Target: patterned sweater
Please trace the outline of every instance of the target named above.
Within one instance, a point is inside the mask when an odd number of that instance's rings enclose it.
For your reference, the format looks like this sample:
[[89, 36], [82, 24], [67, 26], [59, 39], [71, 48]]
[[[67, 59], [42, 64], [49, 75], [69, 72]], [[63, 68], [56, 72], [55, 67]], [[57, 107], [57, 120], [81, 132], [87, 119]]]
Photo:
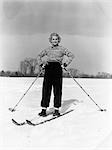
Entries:
[[58, 62], [62, 64], [66, 63], [68, 65], [70, 64], [74, 57], [74, 55], [69, 51], [67, 51], [69, 50], [61, 46], [53, 47], [49, 46], [51, 47], [49, 47], [41, 52], [37, 57], [37, 61], [39, 65], [42, 64], [46, 64], [48, 62]]

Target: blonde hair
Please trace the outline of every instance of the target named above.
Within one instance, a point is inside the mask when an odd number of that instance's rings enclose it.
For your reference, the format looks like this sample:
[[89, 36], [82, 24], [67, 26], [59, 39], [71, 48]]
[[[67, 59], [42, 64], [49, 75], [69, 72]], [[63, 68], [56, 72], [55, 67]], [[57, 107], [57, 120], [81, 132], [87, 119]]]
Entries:
[[61, 38], [59, 35], [60, 34], [55, 33], [51, 33], [49, 39], [50, 44], [51, 42], [52, 36], [57, 36], [58, 37], [58, 41], [60, 44]]

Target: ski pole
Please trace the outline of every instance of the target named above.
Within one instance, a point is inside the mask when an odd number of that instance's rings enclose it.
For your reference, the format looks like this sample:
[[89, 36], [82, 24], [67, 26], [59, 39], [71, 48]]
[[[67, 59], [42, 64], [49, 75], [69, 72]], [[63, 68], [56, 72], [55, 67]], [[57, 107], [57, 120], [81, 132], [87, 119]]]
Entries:
[[17, 103], [13, 108], [9, 108], [10, 111], [13, 112], [17, 110], [15, 109], [22, 100], [24, 97], [28, 92], [33, 85], [39, 77], [42, 72], [42, 70], [43, 70], [45, 66], [43, 65], [40, 72], [39, 73], [35, 79], [28, 88], [25, 92]]
[[72, 75], [70, 71], [68, 71], [64, 66], [63, 69], [68, 72], [70, 76], [79, 86], [86, 94], [94, 103], [99, 109], [101, 111], [106, 111], [106, 109], [102, 109], [94, 100], [85, 90], [78, 82]]

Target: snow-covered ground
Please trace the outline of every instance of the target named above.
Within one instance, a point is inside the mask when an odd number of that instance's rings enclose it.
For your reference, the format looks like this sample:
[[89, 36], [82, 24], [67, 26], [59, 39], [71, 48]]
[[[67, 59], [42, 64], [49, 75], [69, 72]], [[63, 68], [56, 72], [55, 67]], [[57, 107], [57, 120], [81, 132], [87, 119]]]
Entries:
[[[69, 107], [74, 108], [74, 111], [66, 115], [59, 118], [38, 126], [31, 126], [27, 125], [21, 126], [17, 126], [11, 122], [11, 118], [17, 118], [22, 120], [36, 116], [40, 109], [41, 94], [42, 86], [42, 82], [43, 78], [39, 78], [23, 99], [16, 108], [16, 112], [11, 112], [7, 109], [10, 107], [14, 107], [26, 90], [34, 80], [34, 78], [16, 78], [0, 77], [0, 150], [36, 150], [73, 150], [108, 150], [112, 149], [112, 100], [111, 102], [112, 94], [111, 90], [112, 88], [112, 79], [76, 79], [82, 86], [90, 95], [100, 107], [108, 111], [100, 112], [98, 108], [93, 102], [80, 88], [74, 81], [73, 79], [63, 79], [63, 89], [62, 104], [63, 110], [69, 103]], [[53, 96], [52, 94], [50, 106], [51, 108], [53, 105]]]

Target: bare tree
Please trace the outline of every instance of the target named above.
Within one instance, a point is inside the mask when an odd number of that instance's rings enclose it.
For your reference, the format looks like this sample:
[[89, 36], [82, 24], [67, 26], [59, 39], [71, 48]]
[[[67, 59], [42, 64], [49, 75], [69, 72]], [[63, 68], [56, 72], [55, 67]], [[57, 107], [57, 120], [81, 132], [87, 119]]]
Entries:
[[27, 73], [27, 66], [26, 66], [24, 61], [21, 61], [20, 64], [20, 70], [23, 75], [26, 75]]
[[33, 75], [35, 74], [35, 70], [37, 65], [37, 60], [34, 58], [26, 58], [25, 60], [20, 63], [20, 69], [23, 74], [26, 75], [26, 74]]

